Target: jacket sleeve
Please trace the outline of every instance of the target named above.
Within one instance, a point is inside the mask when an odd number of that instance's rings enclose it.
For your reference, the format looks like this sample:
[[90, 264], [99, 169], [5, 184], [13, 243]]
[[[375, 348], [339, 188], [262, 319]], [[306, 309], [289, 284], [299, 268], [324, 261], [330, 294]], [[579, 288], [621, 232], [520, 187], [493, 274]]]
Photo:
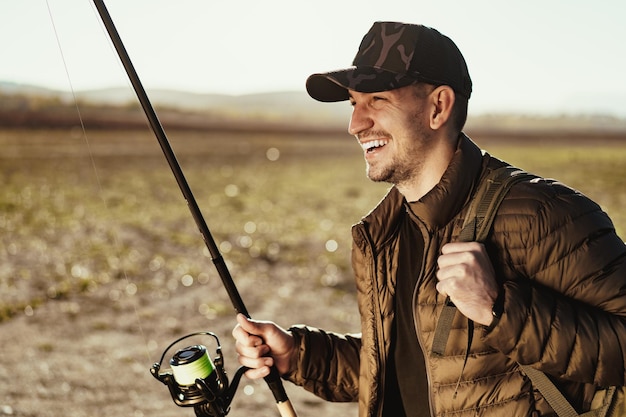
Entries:
[[505, 237], [505, 256], [517, 275], [503, 283], [505, 297], [504, 312], [500, 321], [485, 337], [485, 341], [521, 364], [531, 365], [544, 372], [567, 380], [593, 384], [597, 386], [626, 385], [626, 244], [616, 235], [612, 222], [599, 206], [581, 194], [553, 181], [542, 180], [534, 184], [526, 184], [501, 208], [499, 234]]
[[324, 400], [339, 402], [358, 402], [359, 356], [361, 341], [360, 335], [341, 335], [324, 331], [316, 328], [303, 326], [297, 326], [289, 329], [294, 336], [299, 350], [296, 364], [291, 372], [283, 377], [295, 384], [303, 387]]

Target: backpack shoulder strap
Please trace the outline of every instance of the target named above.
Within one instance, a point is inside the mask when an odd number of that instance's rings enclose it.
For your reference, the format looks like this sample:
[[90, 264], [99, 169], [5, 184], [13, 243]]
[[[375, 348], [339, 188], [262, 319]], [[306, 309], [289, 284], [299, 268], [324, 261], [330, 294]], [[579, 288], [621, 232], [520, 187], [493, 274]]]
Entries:
[[579, 414], [565, 397], [548, 377], [545, 373], [534, 368], [529, 365], [519, 365], [522, 370], [531, 381], [533, 385], [542, 395], [555, 412], [558, 417], [596, 417], [623, 416], [624, 409], [618, 409], [619, 395], [624, 393], [615, 386], [611, 386], [602, 390], [602, 402], [598, 407], [586, 412]]
[[460, 241], [467, 242], [473, 241], [484, 242], [490, 230], [499, 207], [508, 192], [513, 185], [524, 180], [536, 178], [537, 177], [517, 168], [512, 166], [506, 166], [494, 170], [483, 180], [473, 197], [461, 232], [459, 238]]
[[[497, 169], [488, 174], [474, 194], [459, 237], [459, 241], [468, 242], [473, 241], [484, 242], [488, 235], [500, 205], [507, 193], [514, 184], [524, 180], [536, 178], [535, 176], [512, 166], [507, 166]], [[544, 373], [530, 366], [520, 364], [519, 366], [546, 400], [556, 413], [558, 417], [603, 417], [609, 415], [617, 397], [617, 390], [611, 386], [606, 393], [606, 398], [602, 406], [583, 414], [579, 415], [559, 390]], [[448, 296], [436, 326], [431, 353], [433, 355], [443, 356], [452, 325], [453, 320], [457, 310]]]
[[546, 374], [528, 365], [520, 365], [519, 366], [531, 381], [533, 386], [538, 390], [556, 413], [558, 417], [579, 417], [579, 415], [569, 402], [547, 376]]
[[[536, 177], [512, 166], [506, 166], [494, 170], [481, 182], [472, 199], [458, 241], [468, 242], [473, 241], [484, 242], [490, 230], [498, 209], [506, 194], [514, 184], [524, 180]], [[431, 354], [443, 356], [456, 311], [456, 307], [447, 296], [435, 330]]]

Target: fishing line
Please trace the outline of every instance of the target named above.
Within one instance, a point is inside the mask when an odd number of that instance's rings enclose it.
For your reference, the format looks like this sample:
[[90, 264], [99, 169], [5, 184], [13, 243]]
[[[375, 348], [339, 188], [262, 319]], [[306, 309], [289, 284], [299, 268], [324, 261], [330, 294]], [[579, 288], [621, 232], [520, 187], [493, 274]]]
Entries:
[[[157, 380], [168, 386], [172, 399], [177, 405], [185, 407], [194, 406], [195, 415], [205, 417], [222, 417], [227, 414], [240, 378], [247, 369], [243, 366], [238, 369], [232, 384], [228, 380], [224, 370], [219, 341], [214, 334], [218, 347], [218, 353], [213, 366], [203, 345], [195, 345], [182, 349], [171, 359], [172, 373], [159, 371], [165, 355], [173, 344], [165, 350], [160, 362], [154, 364], [150, 371]], [[159, 144], [183, 195], [210, 254], [215, 267], [236, 311], [250, 317], [224, 260], [205, 221], [155, 112], [137, 74], [105, 5], [102, 0], [93, 0], [98, 12], [121, 61]], [[264, 378], [272, 393], [281, 416], [286, 417], [295, 417], [296, 413], [290, 402], [276, 368], [272, 366], [270, 374]], [[63, 57], [63, 61], [77, 109], [78, 104], [67, 65]], [[140, 327], [140, 332], [145, 341], [145, 336], [136, 304], [133, 304], [136, 320]], [[82, 116], [78, 110], [84, 141], [89, 144]], [[98, 179], [98, 185], [104, 206], [108, 210], [101, 183]], [[88, 146], [94, 172], [98, 173], [94, 157], [90, 146]], [[55, 34], [61, 55], [64, 56], [56, 29], [53, 22]], [[122, 267], [127, 285], [130, 285], [130, 279]], [[114, 233], [113, 234], [116, 248], [120, 246]], [[50, 5], [46, 0], [50, 16], [53, 21]], [[183, 337], [174, 343], [195, 335], [198, 333]]]
[[[81, 135], [86, 146], [95, 180], [97, 185], [98, 193], [106, 213], [110, 213], [110, 209], [107, 201], [104, 195], [104, 188], [102, 184], [100, 173], [97, 166], [92, 148], [91, 143], [88, 137], [83, 117], [81, 113], [80, 108], [63, 49], [55, 23], [54, 17], [48, 0], [46, 0], [46, 4], [52, 27], [60, 54], [73, 102], [79, 121], [81, 131]], [[145, 334], [137, 306], [135, 302], [132, 302], [133, 310], [141, 337], [143, 339], [147, 360], [151, 361], [149, 343]], [[126, 269], [121, 262], [120, 267], [126, 285], [126, 289], [137, 287], [129, 277]], [[110, 230], [114, 246], [119, 254], [121, 254], [121, 246], [117, 234], [114, 230]], [[112, 364], [114, 359], [108, 357]]]
[[[131, 82], [157, 140], [183, 195], [210, 254], [214, 265], [218, 273], [236, 311], [249, 317], [247, 310], [223, 258], [198, 206], [156, 113], [135, 70], [130, 58], [105, 5], [103, 0], [93, 0], [105, 27]], [[161, 364], [157, 364], [151, 370], [154, 376], [169, 387], [174, 401], [181, 406], [194, 402], [194, 409], [197, 416], [222, 416], [228, 411], [229, 405], [225, 407], [220, 406], [228, 403], [230, 391], [224, 384], [216, 390], [211, 389], [207, 381], [200, 378], [196, 379], [196, 385], [192, 391], [187, 391], [183, 386], [170, 384], [170, 374], [161, 374], [157, 371]], [[284, 417], [295, 417], [296, 414], [283, 386], [281, 378], [275, 366], [272, 366], [269, 374], [264, 378], [273, 395], [280, 413]], [[236, 374], [240, 375], [244, 371], [241, 366]], [[199, 402], [195, 403], [197, 397]]]
[[178, 351], [172, 358], [170, 362], [173, 376], [178, 383], [186, 386], [195, 384], [196, 378], [204, 379], [214, 371], [214, 367], [212, 362], [204, 345], [194, 345], [184, 350]]

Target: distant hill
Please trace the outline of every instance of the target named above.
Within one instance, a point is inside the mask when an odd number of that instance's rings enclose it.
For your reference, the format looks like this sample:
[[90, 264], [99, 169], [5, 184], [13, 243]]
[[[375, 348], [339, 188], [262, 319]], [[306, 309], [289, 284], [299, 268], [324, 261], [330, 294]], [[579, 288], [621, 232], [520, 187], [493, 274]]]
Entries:
[[[207, 129], [215, 128], [244, 130], [257, 129], [309, 131], [309, 130], [328, 131], [345, 130], [351, 107], [345, 103], [326, 105], [316, 102], [305, 94], [294, 92], [286, 92], [237, 96], [202, 94], [165, 90], [152, 90], [147, 92], [151, 102], [163, 124], [176, 128]], [[0, 82], [0, 126], [64, 126], [70, 124], [77, 124], [76, 101], [79, 105], [81, 116], [91, 127], [123, 127], [146, 126], [146, 121], [132, 87], [70, 92], [52, 90], [35, 86]]]
[[[346, 131], [351, 109], [347, 103], [319, 103], [312, 99], [304, 92], [282, 92], [234, 96], [214, 94], [204, 94], [167, 90], [149, 90], [148, 95], [164, 126], [194, 129], [230, 129], [245, 130], [254, 129], [312, 131]], [[77, 123], [75, 98], [84, 121], [94, 128], [146, 126], [146, 121], [135, 94], [131, 87], [78, 91], [74, 93], [0, 81], [0, 126], [63, 126]], [[504, 134], [513, 132], [517, 134], [576, 133], [584, 134], [591, 132], [626, 138], [626, 120], [602, 115], [577, 115], [549, 116], [505, 114], [470, 115], [465, 129], [482, 134]]]

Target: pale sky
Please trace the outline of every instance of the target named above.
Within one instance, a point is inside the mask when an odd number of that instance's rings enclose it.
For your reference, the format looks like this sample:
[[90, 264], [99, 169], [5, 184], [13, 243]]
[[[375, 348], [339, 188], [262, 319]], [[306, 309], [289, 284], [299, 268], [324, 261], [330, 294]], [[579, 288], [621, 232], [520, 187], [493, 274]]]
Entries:
[[[533, 114], [593, 112], [626, 117], [626, 1], [620, 0], [377, 0], [246, 0], [104, 0], [146, 90], [164, 88], [204, 93], [240, 94], [277, 91], [304, 91], [304, 81], [311, 73], [349, 66], [365, 33], [375, 20], [392, 20], [423, 24], [434, 27], [454, 40], [466, 58], [474, 84], [474, 91], [470, 104], [470, 113], [520, 111]], [[69, 91], [129, 85], [128, 79], [110, 43], [91, 0], [0, 0], [0, 80], [31, 84]]]

